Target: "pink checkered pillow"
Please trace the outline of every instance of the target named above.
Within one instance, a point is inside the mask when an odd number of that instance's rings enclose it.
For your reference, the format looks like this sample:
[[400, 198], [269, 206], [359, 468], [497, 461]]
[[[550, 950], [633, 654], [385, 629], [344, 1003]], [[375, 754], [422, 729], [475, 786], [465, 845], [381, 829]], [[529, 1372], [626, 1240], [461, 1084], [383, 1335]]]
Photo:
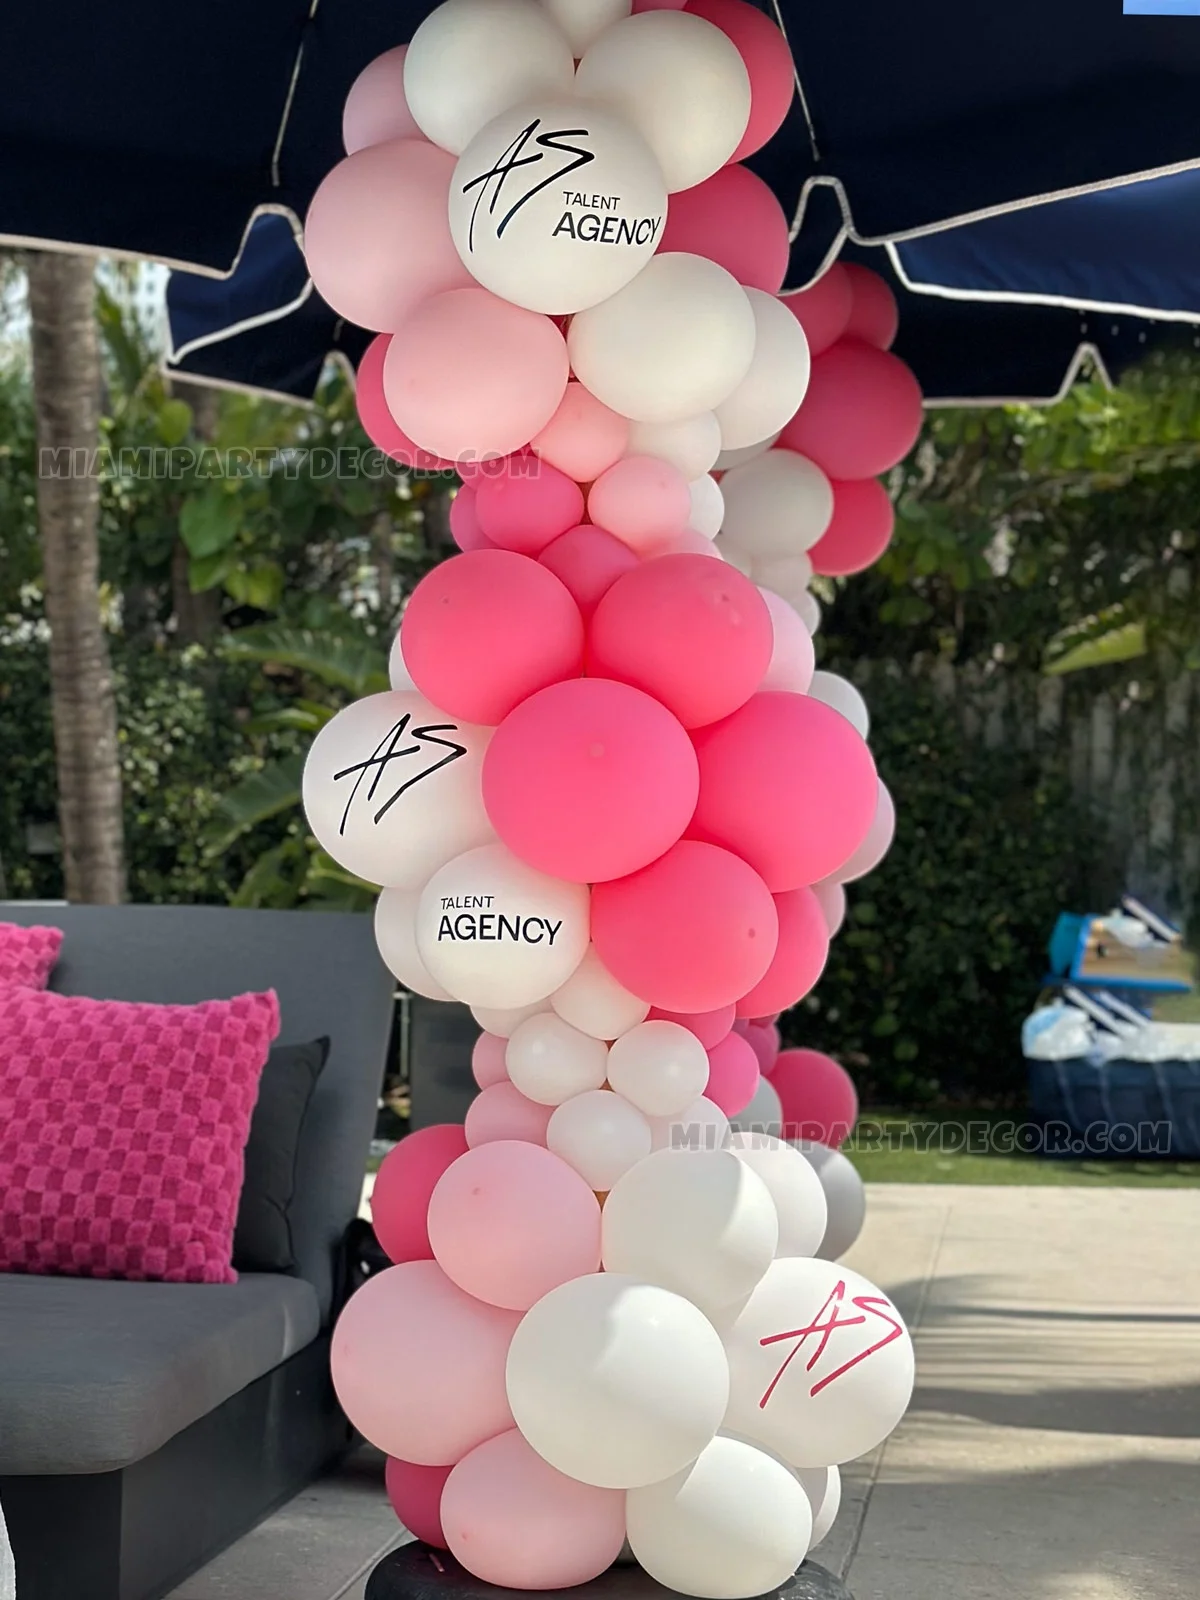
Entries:
[[45, 988], [57, 960], [63, 939], [62, 930], [40, 926], [27, 927], [0, 922], [0, 984], [10, 984], [40, 990]]
[[0, 986], [0, 1271], [222, 1284], [237, 1281], [231, 1263], [235, 1221], [243, 1178], [243, 1155], [262, 1070], [280, 1023], [274, 992], [184, 1007], [105, 1002]]

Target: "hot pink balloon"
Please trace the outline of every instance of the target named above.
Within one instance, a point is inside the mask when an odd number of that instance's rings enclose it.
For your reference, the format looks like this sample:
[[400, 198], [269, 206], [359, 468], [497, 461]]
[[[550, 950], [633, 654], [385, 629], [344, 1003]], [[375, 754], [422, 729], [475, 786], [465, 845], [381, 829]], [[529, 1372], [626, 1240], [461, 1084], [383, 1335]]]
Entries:
[[501, 1140], [523, 1141], [536, 1145], [545, 1145], [547, 1128], [554, 1108], [537, 1104], [524, 1097], [509, 1080], [485, 1088], [470, 1105], [465, 1119], [464, 1130], [467, 1145], [473, 1150]]
[[856, 263], [845, 263], [845, 269], [851, 281], [853, 304], [845, 336], [858, 339], [883, 350], [889, 350], [894, 341], [899, 328], [899, 310], [895, 295], [887, 283], [878, 273]]
[[456, 718], [483, 725], [496, 725], [525, 698], [555, 682], [580, 674], [585, 633], [579, 610], [567, 589], [550, 571], [529, 558], [504, 550], [482, 550], [456, 556], [434, 568], [415, 588], [403, 618], [404, 659], [415, 684], [433, 704]]
[[482, 532], [496, 546], [536, 558], [551, 542], [580, 522], [584, 512], [584, 495], [572, 478], [532, 454], [510, 458], [504, 473], [481, 473], [476, 482], [476, 509]]
[[781, 1050], [781, 1035], [778, 1027], [774, 1022], [764, 1021], [750, 1022], [745, 1029], [744, 1036], [755, 1052], [762, 1077], [769, 1077], [773, 1071]]
[[492, 739], [483, 761], [482, 788], [488, 816], [502, 841], [522, 860], [550, 876], [578, 883], [597, 883], [624, 877], [657, 859], [682, 837], [695, 809], [699, 778], [694, 747], [679, 721], [655, 699], [623, 683], [592, 677], [559, 683], [528, 698], [504, 719]]
[[403, 322], [403, 337], [392, 342], [385, 361], [384, 382], [389, 410], [403, 430], [425, 448], [453, 462], [477, 460], [488, 455], [507, 456], [527, 445], [555, 414], [565, 391], [569, 368], [565, 339], [550, 319], [511, 304], [477, 286], [430, 294]]
[[546, 427], [532, 440], [531, 447], [536, 454], [580, 484], [589, 484], [622, 457], [628, 443], [629, 421], [603, 404], [575, 379], [568, 384], [559, 407]]
[[495, 547], [487, 537], [479, 523], [477, 508], [476, 492], [471, 485], [465, 484], [457, 492], [450, 503], [449, 516], [450, 532], [458, 548], [464, 552]]
[[507, 1040], [484, 1031], [475, 1042], [472, 1055], [472, 1072], [479, 1089], [486, 1089], [509, 1080], [506, 1060]]
[[753, 1100], [760, 1078], [760, 1069], [756, 1053], [746, 1038], [735, 1032], [731, 1032], [718, 1045], [709, 1050], [709, 1078], [704, 1097], [713, 1102], [730, 1118], [739, 1115]]
[[585, 1180], [553, 1152], [536, 1144], [516, 1141], [492, 1141], [469, 1151], [445, 1173], [430, 1200], [428, 1226], [435, 1257], [454, 1283], [479, 1300], [522, 1312], [562, 1283], [600, 1270], [601, 1207]]
[[630, 548], [602, 529], [588, 524], [567, 531], [541, 553], [539, 561], [560, 579], [574, 598], [585, 620], [589, 620], [599, 602], [617, 580], [639, 564], [639, 558]]
[[371, 1195], [372, 1222], [380, 1245], [394, 1263], [433, 1258], [426, 1222], [429, 1199], [442, 1175], [468, 1149], [462, 1125], [435, 1125], [410, 1133], [389, 1152], [380, 1166]]
[[784, 1138], [813, 1140], [836, 1150], [853, 1130], [858, 1116], [858, 1098], [852, 1079], [840, 1064], [823, 1053], [807, 1049], [795, 1049], [782, 1052], [771, 1076], [772, 1085], [778, 1094], [783, 1108]]
[[[754, 867], [774, 894], [813, 884], [844, 866], [867, 836], [877, 806], [878, 780], [868, 747], [844, 716], [808, 696], [770, 692], [759, 695], [723, 722], [694, 734], [701, 770], [700, 798], [689, 837], [704, 839], [736, 853]], [[774, 1008], [763, 1004], [761, 1014]]]
[[591, 487], [587, 502], [589, 519], [638, 552], [644, 552], [682, 532], [687, 526], [691, 510], [691, 502], [687, 481], [676, 467], [662, 459], [646, 456], [631, 456], [620, 461], [603, 473]]
[[882, 861], [889, 850], [895, 834], [896, 814], [890, 791], [881, 781], [879, 785], [876, 809], [867, 835], [858, 850], [834, 875], [841, 884], [856, 881], [874, 870]]
[[835, 261], [809, 289], [784, 296], [783, 301], [797, 318], [804, 330], [809, 344], [810, 355], [815, 359], [844, 336], [853, 310], [853, 293], [852, 282], [844, 264]]
[[813, 885], [813, 891], [821, 905], [829, 930], [831, 940], [838, 934], [844, 922], [847, 909], [847, 899], [844, 886], [833, 878]]
[[359, 419], [372, 444], [398, 463], [418, 469], [435, 471], [447, 469], [451, 464], [415, 445], [395, 422], [388, 410], [383, 388], [383, 367], [392, 335], [380, 334], [372, 341], [364, 354], [356, 376], [355, 400]]
[[618, 1557], [625, 1538], [625, 1492], [598, 1488], [568, 1478], [540, 1458], [515, 1428], [479, 1446], [451, 1471], [442, 1500], [441, 1515], [448, 1547], [469, 1572], [486, 1583], [515, 1590], [536, 1591], [567, 1589], [598, 1578]]
[[784, 123], [795, 93], [795, 69], [786, 39], [774, 22], [745, 0], [689, 0], [686, 9], [720, 28], [732, 41], [743, 58], [751, 84], [751, 111], [746, 131], [731, 160], [740, 161], [766, 144]]
[[766, 603], [751, 581], [726, 564], [702, 555], [674, 554], [647, 561], [617, 581], [597, 606], [588, 632], [587, 665], [588, 674], [626, 681], [664, 703], [688, 729], [701, 728], [729, 715], [753, 695], [770, 663], [774, 633]]
[[359, 75], [352, 86], [343, 111], [343, 143], [347, 154], [394, 139], [424, 139], [423, 135], [409, 111], [403, 85], [403, 68], [408, 46], [400, 45], [375, 58]]
[[753, 987], [769, 967], [778, 937], [778, 917], [773, 900], [759, 876], [737, 856], [705, 844], [683, 840], [653, 864], [627, 878], [596, 886], [592, 895], [592, 938], [603, 964], [624, 987], [653, 1006], [676, 1012], [703, 1012], [725, 1007]]
[[659, 250], [700, 255], [726, 268], [743, 286], [778, 295], [786, 276], [790, 249], [788, 220], [769, 186], [749, 169], [737, 164], [727, 166], [699, 185], [672, 195]]
[[754, 1018], [794, 1006], [815, 987], [828, 960], [830, 934], [820, 902], [811, 889], [806, 887], [776, 895], [775, 902], [779, 917], [779, 940], [774, 960], [761, 982], [738, 1003], [738, 1014], [746, 1018]]
[[732, 1004], [704, 1013], [677, 1013], [654, 1008], [649, 1014], [648, 1020], [669, 1021], [687, 1029], [695, 1035], [706, 1051], [715, 1048], [732, 1030], [736, 1016], [736, 1009]]
[[909, 368], [894, 355], [856, 340], [844, 339], [813, 361], [809, 389], [800, 410], [784, 430], [779, 443], [813, 460], [833, 480], [864, 479], [880, 475], [904, 459], [917, 441], [923, 421], [922, 391]]
[[437, 1549], [447, 1549], [440, 1518], [440, 1504], [446, 1481], [452, 1469], [448, 1465], [439, 1467], [421, 1466], [389, 1457], [385, 1469], [385, 1484], [390, 1503], [400, 1521], [417, 1539]]
[[866, 570], [884, 554], [891, 540], [895, 521], [894, 507], [886, 488], [875, 478], [833, 482], [834, 508], [832, 520], [824, 535], [808, 552], [815, 572], [827, 576], [847, 576]]
[[[316, 289], [338, 314], [367, 329], [396, 332], [422, 302], [472, 282], [451, 240], [448, 217], [449, 186], [456, 158], [424, 141], [396, 139], [358, 151], [335, 166], [318, 188], [305, 219], [304, 255]], [[423, 437], [419, 442], [443, 456], [456, 454]], [[413, 438], [402, 411], [388, 404], [399, 425]]]

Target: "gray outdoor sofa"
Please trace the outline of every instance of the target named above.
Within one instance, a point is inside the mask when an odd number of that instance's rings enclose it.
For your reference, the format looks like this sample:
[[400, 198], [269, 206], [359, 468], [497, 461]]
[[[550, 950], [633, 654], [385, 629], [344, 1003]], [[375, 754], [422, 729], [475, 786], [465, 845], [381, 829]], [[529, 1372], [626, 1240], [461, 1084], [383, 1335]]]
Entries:
[[280, 997], [283, 1045], [329, 1037], [332, 1046], [302, 1127], [292, 1219], [297, 1272], [244, 1275], [235, 1286], [187, 1286], [0, 1274], [0, 1498], [16, 1558], [19, 1600], [148, 1600], [163, 1594], [304, 1485], [351, 1441], [329, 1380], [329, 1333], [351, 1271], [344, 1240], [357, 1212], [392, 1027], [394, 983], [377, 956], [369, 917], [198, 908], [17, 906], [0, 903], [0, 921], [57, 925], [67, 934], [52, 989], [107, 999], [185, 1004], [273, 987]]

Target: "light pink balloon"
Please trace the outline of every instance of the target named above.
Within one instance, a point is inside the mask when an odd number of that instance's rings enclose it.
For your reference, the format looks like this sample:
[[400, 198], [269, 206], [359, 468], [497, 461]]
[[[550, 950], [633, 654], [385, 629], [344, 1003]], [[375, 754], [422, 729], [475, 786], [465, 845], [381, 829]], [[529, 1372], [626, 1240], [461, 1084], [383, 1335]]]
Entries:
[[819, 901], [828, 926], [831, 940], [838, 934], [844, 922], [847, 909], [847, 899], [844, 887], [835, 878], [814, 884], [813, 890]]
[[724, 167], [699, 185], [671, 196], [667, 219], [658, 249], [662, 252], [682, 252], [702, 256], [724, 267], [743, 285], [777, 296], [783, 284], [789, 261], [790, 243], [787, 217], [770, 187], [749, 169], [737, 164]]
[[484, 1089], [469, 1106], [464, 1125], [466, 1142], [472, 1150], [497, 1141], [514, 1140], [545, 1146], [549, 1122], [555, 1108], [534, 1103], [521, 1094], [509, 1080]]
[[450, 1552], [476, 1577], [499, 1587], [531, 1591], [567, 1589], [599, 1577], [617, 1558], [625, 1538], [625, 1492], [593, 1487], [563, 1475], [537, 1455], [515, 1428], [480, 1445], [451, 1471], [442, 1499], [441, 1520]]
[[737, 1011], [732, 1004], [706, 1013], [682, 1013], [670, 1012], [655, 1008], [650, 1011], [648, 1019], [672, 1022], [687, 1029], [695, 1035], [706, 1050], [711, 1050], [726, 1038], [734, 1026]]
[[583, 1178], [550, 1150], [529, 1142], [493, 1141], [470, 1150], [445, 1173], [430, 1199], [428, 1226], [435, 1257], [452, 1280], [471, 1295], [490, 1304], [523, 1311], [564, 1282], [600, 1270], [601, 1213], [596, 1197]]
[[360, 74], [351, 87], [343, 113], [343, 141], [347, 154], [394, 139], [424, 139], [409, 110], [403, 88], [403, 68], [408, 46], [400, 45], [375, 58]]
[[759, 590], [770, 612], [773, 632], [773, 648], [771, 660], [760, 686], [763, 691], [774, 690], [806, 694], [810, 688], [815, 670], [815, 651], [813, 639], [795, 609], [779, 596], [766, 589]]
[[747, 128], [731, 160], [740, 161], [766, 144], [785, 120], [795, 94], [795, 69], [787, 42], [779, 27], [759, 9], [745, 0], [688, 0], [687, 9], [725, 32], [741, 54], [751, 84], [751, 108]]
[[708, 1052], [710, 1069], [708, 1085], [704, 1092], [705, 1098], [713, 1102], [729, 1117], [735, 1117], [749, 1105], [757, 1089], [760, 1073], [756, 1052], [746, 1038], [732, 1031], [723, 1041]]
[[479, 522], [485, 536], [497, 547], [536, 557], [553, 541], [579, 523], [584, 513], [584, 494], [573, 479], [531, 453], [511, 458], [504, 473], [482, 472], [476, 481], [476, 506]]
[[359, 420], [373, 445], [400, 464], [419, 469], [436, 471], [448, 468], [451, 464], [419, 448], [398, 426], [388, 410], [383, 388], [383, 367], [392, 335], [380, 334], [369, 345], [360, 363], [356, 376], [355, 399]]
[[464, 552], [483, 549], [495, 548], [480, 526], [477, 509], [475, 489], [469, 484], [464, 484], [456, 493], [450, 504], [449, 517], [450, 532], [458, 548]]
[[[395, 332], [423, 301], [472, 282], [451, 239], [448, 218], [449, 185], [456, 158], [426, 142], [399, 138], [361, 150], [339, 162], [318, 188], [305, 219], [304, 246], [306, 261], [316, 289], [338, 314], [368, 329]], [[389, 407], [399, 426], [412, 438], [412, 431], [389, 401]], [[452, 454], [431, 443], [417, 440], [441, 456]]]
[[418, 1466], [389, 1456], [385, 1469], [385, 1484], [389, 1500], [401, 1523], [419, 1540], [438, 1549], [447, 1549], [440, 1518], [440, 1502], [451, 1467]]
[[881, 781], [879, 785], [877, 807], [868, 832], [857, 852], [833, 875], [840, 884], [857, 881], [875, 869], [882, 861], [889, 850], [895, 834], [896, 814], [890, 791]]
[[376, 1274], [349, 1300], [334, 1329], [331, 1354], [332, 1379], [346, 1416], [364, 1437], [384, 1453], [419, 1466], [451, 1466], [485, 1440], [514, 1426], [505, 1387], [506, 1355], [521, 1314], [475, 1300], [455, 1286], [435, 1261], [413, 1261]]
[[507, 1040], [495, 1035], [485, 1032], [476, 1040], [472, 1055], [472, 1070], [475, 1081], [482, 1091], [508, 1080], [506, 1060]]
[[639, 564], [639, 558], [630, 548], [602, 529], [588, 524], [569, 530], [554, 541], [540, 554], [539, 561], [559, 578], [574, 598], [585, 620], [589, 619], [602, 598], [619, 578]]
[[474, 461], [488, 455], [507, 456], [524, 447], [548, 422], [563, 399], [569, 368], [565, 339], [550, 319], [511, 304], [477, 286], [430, 293], [403, 323], [403, 336], [393, 341], [385, 360], [384, 385], [390, 412], [404, 431], [422, 446], [451, 461]]
[[628, 420], [606, 407], [577, 380], [571, 380], [555, 415], [541, 432], [533, 438], [531, 448], [542, 458], [580, 484], [590, 484], [621, 457], [627, 445], [629, 433]]
[[838, 1062], [821, 1052], [808, 1049], [794, 1049], [782, 1052], [772, 1074], [772, 1084], [780, 1098], [784, 1121], [784, 1137], [789, 1140], [812, 1140], [835, 1149], [843, 1143], [853, 1129], [858, 1117], [858, 1098], [853, 1080]]
[[830, 935], [820, 902], [811, 889], [803, 887], [774, 897], [779, 918], [779, 940], [772, 964], [758, 985], [740, 1001], [737, 1008], [740, 1016], [752, 1019], [794, 1006], [815, 987], [828, 959]]
[[619, 461], [600, 476], [590, 489], [587, 505], [589, 519], [637, 551], [644, 552], [676, 536], [687, 527], [691, 509], [691, 501], [687, 481], [676, 467], [661, 459], [647, 456], [632, 456]]

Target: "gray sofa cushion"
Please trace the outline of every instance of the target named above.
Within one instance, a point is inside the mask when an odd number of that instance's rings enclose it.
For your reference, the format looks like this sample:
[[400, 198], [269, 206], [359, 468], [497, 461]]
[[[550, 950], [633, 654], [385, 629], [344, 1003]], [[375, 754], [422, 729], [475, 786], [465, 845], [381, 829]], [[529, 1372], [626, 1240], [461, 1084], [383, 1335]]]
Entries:
[[246, 1275], [237, 1285], [173, 1285], [0, 1274], [0, 1475], [98, 1473], [123, 1468], [153, 1453], [176, 1434], [307, 1345], [318, 1334], [321, 1318], [317, 1295], [307, 1281], [279, 1275]]

